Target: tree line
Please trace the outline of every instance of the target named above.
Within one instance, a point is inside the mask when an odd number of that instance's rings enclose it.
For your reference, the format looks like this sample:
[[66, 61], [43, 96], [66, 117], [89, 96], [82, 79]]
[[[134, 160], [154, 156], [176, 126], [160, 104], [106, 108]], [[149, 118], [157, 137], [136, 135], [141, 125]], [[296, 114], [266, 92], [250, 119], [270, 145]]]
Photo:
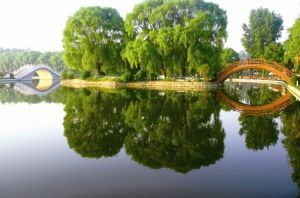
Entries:
[[227, 13], [216, 4], [197, 0], [146, 0], [136, 5], [132, 11], [123, 19], [114, 8], [102, 8], [97, 6], [80, 8], [76, 13], [67, 20], [63, 35], [63, 52], [40, 52], [25, 50], [0, 50], [0, 73], [9, 71], [24, 64], [48, 64], [58, 71], [62, 71], [64, 67], [73, 73], [80, 72], [84, 74], [83, 76], [111, 74], [123, 75], [124, 79], [131, 80], [156, 79], [159, 74], [167, 77], [193, 75], [209, 80], [214, 80], [217, 72], [233, 62], [246, 58], [261, 58], [283, 64], [290, 69], [299, 73], [300, 69], [300, 16], [289, 30], [289, 37], [284, 43], [279, 42], [283, 28], [283, 19], [279, 14], [264, 8], [255, 9], [251, 11], [248, 23], [242, 26], [244, 33], [241, 41], [246, 51], [238, 53], [230, 48], [224, 48], [224, 43], [227, 38]]
[[193, 74], [197, 74], [207, 79], [213, 79], [217, 72], [221, 67], [221, 55], [227, 34], [226, 32], [227, 22], [226, 12], [217, 5], [213, 3], [207, 3], [201, 0], [174, 0], [170, 1], [160, 0], [147, 0], [135, 6], [132, 12], [128, 14], [124, 21], [116, 10], [111, 8], [89, 7], [85, 7], [80, 9], [72, 16], [67, 21], [63, 36], [64, 58], [66, 65], [72, 69], [82, 71], [94, 71], [99, 75], [103, 73], [118, 72], [127, 72], [134, 73], [142, 77], [151, 77], [157, 74], [163, 74], [164, 76]]
[[[132, 73], [139, 78], [150, 78], [156, 74], [161, 74], [165, 76], [180, 75], [197, 75], [208, 80], [213, 80], [217, 72], [229, 64], [240, 59], [239, 53], [230, 48], [224, 48], [224, 43], [227, 37], [227, 19], [226, 12], [216, 4], [205, 2], [201, 0], [147, 0], [135, 6], [132, 12], [127, 15], [124, 21], [116, 10], [111, 8], [89, 7], [82, 8], [68, 19], [64, 32], [63, 42], [65, 63], [69, 68], [79, 71], [95, 71], [99, 75], [103, 73], [122, 73], [127, 72], [129, 78]], [[240, 54], [245, 58], [262, 58], [284, 64], [299, 73], [300, 51], [299, 43], [300, 19], [297, 20], [293, 27], [289, 29], [289, 38], [283, 43], [278, 42], [283, 28], [283, 20], [280, 15], [263, 8], [259, 8], [251, 11], [248, 24], [243, 24], [244, 35], [241, 41], [247, 52]]]
[[3, 76], [8, 73], [26, 64], [45, 64], [52, 67], [55, 70], [60, 72], [61, 71], [65, 68], [62, 57], [62, 52], [46, 52], [42, 53], [42, 52], [28, 50], [14, 49], [0, 49], [0, 75]]

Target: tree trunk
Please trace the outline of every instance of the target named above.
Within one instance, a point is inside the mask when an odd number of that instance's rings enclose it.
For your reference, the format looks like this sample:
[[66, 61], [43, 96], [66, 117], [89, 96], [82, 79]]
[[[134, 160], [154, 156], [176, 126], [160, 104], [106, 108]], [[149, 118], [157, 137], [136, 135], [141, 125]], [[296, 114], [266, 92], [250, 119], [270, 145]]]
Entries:
[[163, 67], [163, 74], [166, 79], [167, 76], [167, 71], [165, 65]]
[[181, 67], [181, 73], [182, 77], [184, 77], [186, 73], [186, 68], [185, 67]]
[[102, 65], [98, 63], [97, 62], [96, 68], [98, 76], [100, 76], [101, 72], [101, 69]]

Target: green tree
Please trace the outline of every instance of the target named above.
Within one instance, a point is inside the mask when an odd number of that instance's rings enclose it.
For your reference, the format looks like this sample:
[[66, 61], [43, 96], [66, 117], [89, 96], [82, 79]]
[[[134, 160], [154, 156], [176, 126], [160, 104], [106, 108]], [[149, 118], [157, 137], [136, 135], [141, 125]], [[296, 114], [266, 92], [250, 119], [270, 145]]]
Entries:
[[291, 28], [289, 28], [289, 36], [286, 42], [285, 43], [285, 53], [284, 60], [286, 64], [291, 64], [293, 65], [293, 69], [297, 72], [300, 72], [300, 16], [295, 22]]
[[224, 68], [230, 64], [232, 63], [240, 60], [239, 54], [234, 50], [231, 48], [227, 48], [223, 49], [221, 57], [221, 64], [222, 68]]
[[244, 32], [243, 37], [241, 41], [247, 52], [252, 58], [264, 58], [265, 49], [269, 44], [274, 44], [281, 35], [281, 31], [283, 30], [283, 21], [281, 16], [264, 8], [259, 8], [251, 11], [249, 19], [249, 25], [243, 24], [243, 28]]
[[[215, 4], [197, 0], [187, 1], [189, 0], [159, 1], [161, 0], [151, 1], [148, 0], [136, 6], [132, 13], [128, 15], [125, 21], [126, 30], [133, 41], [141, 40], [137, 42], [145, 42], [149, 44], [155, 52], [153, 56], [140, 57], [135, 55], [138, 50], [132, 47], [134, 44], [127, 45], [123, 58], [136, 65], [143, 65], [140, 60], [146, 60], [152, 68], [161, 71], [165, 76], [169, 70], [169, 73], [180, 73], [184, 76], [188, 70], [189, 73], [198, 73], [202, 74], [206, 77], [212, 79], [220, 67], [220, 55], [223, 47], [223, 43], [226, 38], [226, 32], [227, 20], [225, 11], [221, 9]], [[147, 55], [147, 53], [138, 53], [143, 54]], [[129, 51], [134, 50], [135, 53]]]
[[275, 44], [271, 44], [267, 46], [266, 47], [264, 53], [264, 57], [265, 59], [279, 63], [283, 63], [284, 59], [284, 48], [283, 44], [279, 43], [273, 43]]
[[72, 16], [67, 21], [63, 36], [64, 58], [66, 65], [73, 69], [82, 71], [85, 70], [96, 70], [99, 76], [101, 69], [104, 65], [112, 66], [116, 66], [121, 63], [121, 59], [120, 52], [124, 44], [124, 23], [118, 12], [114, 9], [110, 8], [90, 7], [86, 7], [80, 9]]

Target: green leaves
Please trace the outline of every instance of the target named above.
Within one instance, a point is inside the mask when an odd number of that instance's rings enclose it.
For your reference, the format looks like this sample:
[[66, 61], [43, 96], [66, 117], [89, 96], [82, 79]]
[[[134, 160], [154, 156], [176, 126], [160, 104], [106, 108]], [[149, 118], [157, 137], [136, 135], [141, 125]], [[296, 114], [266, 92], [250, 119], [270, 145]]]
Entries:
[[120, 52], [123, 47], [125, 34], [124, 23], [122, 19], [116, 10], [111, 8], [89, 7], [82, 8], [69, 18], [64, 31], [63, 44], [65, 50], [64, 59], [67, 65], [71, 68], [79, 70], [97, 70], [98, 74], [100, 74], [102, 65], [116, 66], [117, 63], [121, 64], [121, 59]]
[[295, 22], [293, 26], [289, 29], [289, 36], [284, 46], [286, 51], [285, 50], [284, 62], [287, 64], [293, 64], [294, 68], [295, 71], [298, 72], [300, 71], [300, 16]]
[[281, 35], [281, 31], [283, 30], [283, 21], [281, 16], [275, 13], [263, 8], [259, 8], [251, 11], [249, 19], [249, 25], [243, 24], [244, 36], [243, 34], [242, 43], [248, 53], [253, 58], [265, 58], [264, 55], [265, 49], [269, 44], [274, 44]]
[[239, 55], [238, 53], [231, 48], [225, 48], [222, 52], [221, 58], [221, 62], [222, 68], [224, 68], [230, 64], [232, 63], [240, 60]]
[[[216, 5], [211, 3], [206, 3], [200, 0], [179, 0], [165, 1], [157, 0], [155, 1], [146, 1], [136, 6], [132, 13], [127, 16], [125, 23], [126, 29], [131, 37], [134, 41], [128, 44], [122, 55], [123, 59], [127, 60], [135, 68], [140, 67], [149, 70], [161, 71], [165, 74], [176, 74], [180, 73], [184, 76], [187, 69], [190, 74], [197, 73], [201, 67], [206, 71], [208, 79], [213, 79], [215, 74], [220, 69], [220, 60], [221, 50], [223, 47], [223, 43], [226, 38], [226, 28], [227, 22], [226, 13]], [[137, 46], [137, 43], [145, 47], [145, 48]]]

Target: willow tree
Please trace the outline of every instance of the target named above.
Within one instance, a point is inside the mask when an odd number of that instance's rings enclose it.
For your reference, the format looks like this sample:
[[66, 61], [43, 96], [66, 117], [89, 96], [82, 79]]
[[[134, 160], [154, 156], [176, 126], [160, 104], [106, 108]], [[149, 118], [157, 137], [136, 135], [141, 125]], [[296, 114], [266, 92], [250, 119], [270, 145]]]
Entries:
[[[181, 75], [185, 75], [186, 71], [200, 71], [205, 73], [212, 78], [220, 66], [220, 54], [223, 47], [223, 43], [226, 38], [226, 32], [227, 20], [225, 11], [221, 9], [215, 4], [211, 3], [207, 3], [201, 0], [175, 0], [165, 1], [159, 0], [151, 1], [148, 0], [136, 6], [132, 13], [128, 15], [125, 21], [125, 26], [126, 30], [133, 41], [140, 39], [152, 43], [156, 50], [157, 54], [149, 58], [161, 60], [159, 68], [166, 75], [166, 70], [173, 71], [171, 70], [180, 71]], [[128, 58], [125, 53], [124, 58]], [[139, 61], [137, 58], [135, 62]], [[149, 62], [153, 62], [151, 59]]]
[[110, 8], [92, 7], [86, 7], [78, 10], [73, 16], [69, 17], [64, 30], [63, 36], [64, 58], [66, 65], [75, 70], [96, 70], [100, 75], [101, 69], [104, 65], [109, 66], [116, 66], [121, 61], [120, 52], [123, 46], [124, 36], [124, 23], [118, 12], [114, 9]]

